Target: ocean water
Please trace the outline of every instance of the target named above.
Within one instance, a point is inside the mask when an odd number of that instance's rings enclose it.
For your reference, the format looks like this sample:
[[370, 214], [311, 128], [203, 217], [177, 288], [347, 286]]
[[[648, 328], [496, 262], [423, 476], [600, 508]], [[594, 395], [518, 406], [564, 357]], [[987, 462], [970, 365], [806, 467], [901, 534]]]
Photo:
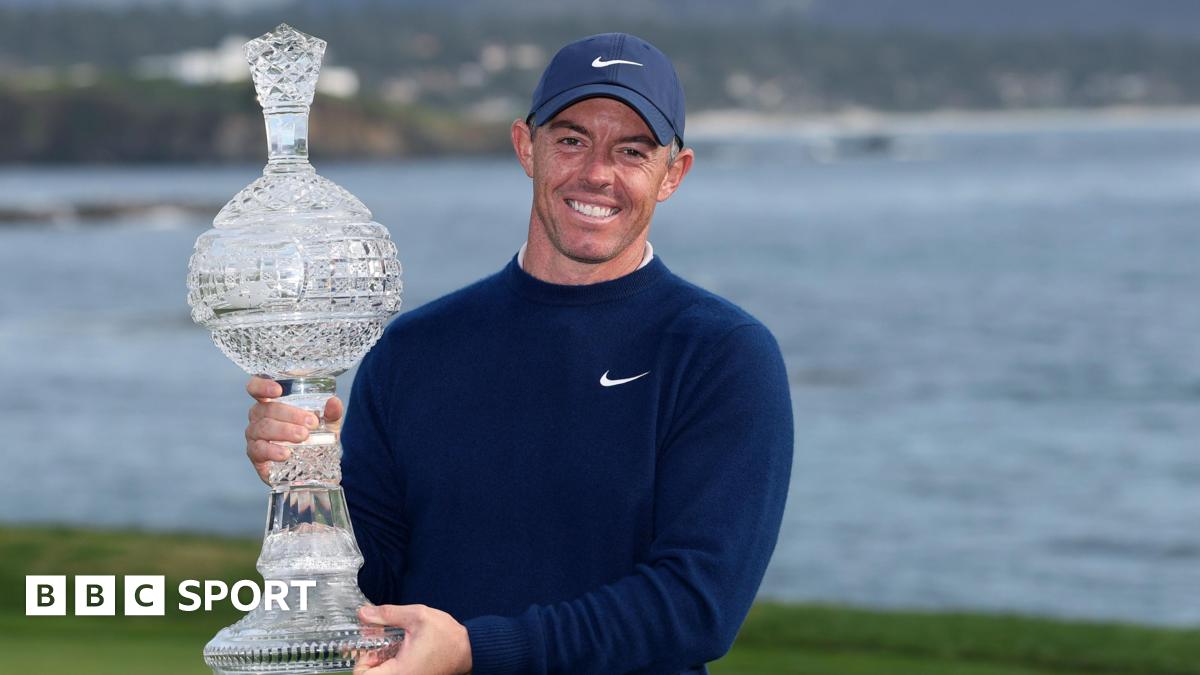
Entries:
[[[761, 592], [765, 598], [843, 602], [878, 607], [964, 608], [1182, 625], [1200, 624], [1200, 264], [1200, 126], [1072, 129], [1065, 127], [982, 133], [925, 133], [897, 139], [895, 152], [818, 163], [804, 138], [700, 142], [699, 161], [679, 194], [659, 209], [651, 235], [656, 251], [674, 271], [745, 306], [773, 330], [786, 355], [797, 423], [795, 465], [782, 535]], [[193, 240], [208, 224], [203, 216], [168, 211], [100, 221], [0, 224], [0, 420], [5, 440], [0, 453], [0, 520], [258, 534], [264, 521], [266, 494], [243, 456], [244, 377], [189, 320], [183, 279]], [[318, 170], [360, 196], [396, 239], [405, 271], [405, 310], [501, 268], [525, 238], [530, 188], [515, 162], [504, 159], [337, 165], [319, 162]], [[173, 199], [219, 205], [257, 175], [260, 167], [0, 168], [0, 207], [51, 205], [76, 201]]]

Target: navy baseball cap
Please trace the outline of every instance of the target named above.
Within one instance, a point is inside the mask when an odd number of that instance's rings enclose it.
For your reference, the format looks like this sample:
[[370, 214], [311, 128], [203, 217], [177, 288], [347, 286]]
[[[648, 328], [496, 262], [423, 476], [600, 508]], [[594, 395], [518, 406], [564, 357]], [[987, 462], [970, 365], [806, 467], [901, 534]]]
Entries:
[[685, 118], [685, 105], [683, 91], [671, 62], [660, 50], [644, 40], [626, 33], [605, 33], [584, 38], [562, 47], [547, 66], [533, 94], [530, 112], [526, 119], [535, 118], [540, 125], [547, 122], [564, 109], [582, 100], [597, 97], [614, 98], [627, 104], [639, 114], [653, 132], [660, 145], [669, 145], [676, 136], [682, 144]]

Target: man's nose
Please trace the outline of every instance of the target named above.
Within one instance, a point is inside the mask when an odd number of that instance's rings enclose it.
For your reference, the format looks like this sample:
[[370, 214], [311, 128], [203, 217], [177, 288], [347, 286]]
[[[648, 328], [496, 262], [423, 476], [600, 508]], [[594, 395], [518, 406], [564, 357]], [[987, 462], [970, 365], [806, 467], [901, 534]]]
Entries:
[[612, 184], [614, 169], [612, 158], [606, 152], [596, 149], [589, 154], [581, 176], [583, 183], [589, 187], [598, 188], [606, 187]]

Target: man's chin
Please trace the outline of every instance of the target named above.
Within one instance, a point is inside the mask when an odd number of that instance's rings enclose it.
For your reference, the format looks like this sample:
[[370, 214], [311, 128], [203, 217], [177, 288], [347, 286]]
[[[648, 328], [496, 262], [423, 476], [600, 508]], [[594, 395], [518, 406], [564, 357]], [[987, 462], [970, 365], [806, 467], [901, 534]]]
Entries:
[[629, 247], [634, 246], [636, 239], [632, 241], [613, 241], [607, 236], [593, 236], [601, 233], [589, 233], [583, 236], [571, 237], [566, 240], [555, 235], [560, 233], [554, 232], [548, 232], [551, 245], [562, 256], [576, 263], [590, 265], [602, 265], [610, 262], [620, 257], [628, 251]]
[[569, 246], [551, 240], [557, 252], [574, 262], [591, 265], [599, 265], [610, 261], [619, 255], [622, 249], [618, 247], [606, 249], [594, 246]]
[[563, 251], [563, 255], [572, 261], [583, 264], [597, 265], [609, 262], [616, 257], [615, 255], [603, 256], [599, 256], [580, 254], [567, 251]]

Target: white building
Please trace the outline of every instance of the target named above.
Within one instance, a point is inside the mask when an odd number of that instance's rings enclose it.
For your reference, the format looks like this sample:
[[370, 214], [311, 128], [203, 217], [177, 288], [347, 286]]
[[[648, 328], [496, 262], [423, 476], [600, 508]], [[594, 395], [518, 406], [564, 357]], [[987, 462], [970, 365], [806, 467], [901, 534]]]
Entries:
[[[192, 49], [169, 55], [144, 56], [137, 63], [135, 71], [139, 77], [172, 79], [188, 85], [204, 85], [218, 83], [230, 83], [248, 80], [251, 75], [241, 47], [250, 39], [239, 35], [227, 36], [215, 49]], [[317, 84], [317, 92], [336, 97], [351, 97], [357, 94], [359, 89], [359, 78], [353, 69], [323, 64]]]

